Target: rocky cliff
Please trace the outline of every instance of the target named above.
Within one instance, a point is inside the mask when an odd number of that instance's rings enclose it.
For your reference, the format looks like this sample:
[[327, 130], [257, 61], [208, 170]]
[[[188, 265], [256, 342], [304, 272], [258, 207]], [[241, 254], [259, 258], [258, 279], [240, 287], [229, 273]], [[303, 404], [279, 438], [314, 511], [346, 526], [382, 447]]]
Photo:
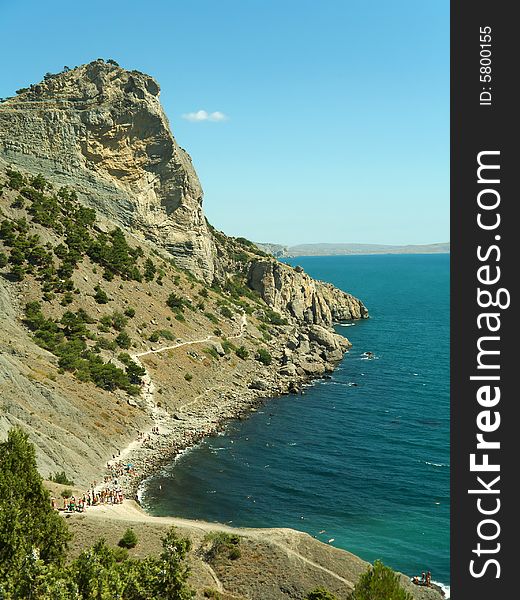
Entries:
[[41, 82], [19, 91], [18, 95], [0, 104], [0, 155], [8, 162], [33, 172], [43, 173], [56, 183], [75, 186], [83, 200], [116, 222], [139, 230], [177, 257], [179, 263], [202, 279], [210, 282], [216, 274], [215, 248], [202, 211], [202, 190], [188, 154], [179, 146], [171, 133], [168, 121], [159, 101], [160, 88], [153, 78], [136, 71], [129, 71], [103, 61], [96, 61], [57, 75], [49, 75]]
[[48, 74], [42, 82], [18, 91], [17, 96], [0, 103], [0, 159], [34, 173], [42, 173], [55, 184], [73, 186], [82, 200], [109, 219], [152, 241], [175, 258], [177, 263], [207, 283], [223, 283], [238, 270], [244, 274], [249, 270], [247, 281], [272, 308], [303, 322], [330, 326], [333, 320], [367, 317], [367, 311], [359, 301], [328, 285], [317, 282], [287, 266], [265, 258], [257, 262], [258, 254], [249, 246], [245, 265], [236, 262], [237, 248], [232, 241], [208, 226], [202, 210], [202, 190], [189, 155], [177, 144], [159, 100], [160, 90], [158, 83], [150, 76], [99, 60], [55, 75]]
[[248, 283], [251, 288], [259, 293], [266, 303], [275, 310], [283, 314], [289, 314], [301, 323], [331, 326], [335, 322], [366, 318], [369, 314], [365, 307], [357, 298], [336, 288], [330, 284], [314, 280], [305, 273], [300, 266], [292, 269], [281, 263], [270, 260], [257, 260], [251, 263], [248, 275]]
[[[208, 225], [202, 210], [202, 191], [188, 154], [177, 145], [159, 101], [159, 86], [150, 76], [100, 61], [45, 78], [0, 105], [0, 439], [14, 426], [23, 426], [36, 446], [38, 466], [44, 476], [63, 471], [81, 490], [113, 474], [113, 466], [123, 460], [134, 468], [117, 476], [119, 484], [130, 494], [145, 475], [179, 452], [270, 397], [298, 391], [303, 383], [333, 370], [351, 344], [332, 329], [333, 322], [368, 317], [363, 302], [329, 284], [313, 280], [300, 269], [281, 264], [247, 240], [228, 237]], [[206, 587], [216, 585], [222, 598], [301, 598], [314, 584], [323, 584], [346, 599], [365, 563], [301, 534], [281, 530], [266, 534], [245, 531], [242, 560], [208, 565], [194, 552], [194, 583], [200, 597], [206, 597]], [[135, 525], [142, 540], [159, 524], [123, 512], [120, 523], [107, 522], [108, 537], [121, 526]], [[94, 528], [97, 537], [107, 515], [97, 519], [78, 514], [76, 540]], [[435, 592], [412, 589], [415, 598], [439, 598]], [[200, 539], [201, 525], [183, 524]]]

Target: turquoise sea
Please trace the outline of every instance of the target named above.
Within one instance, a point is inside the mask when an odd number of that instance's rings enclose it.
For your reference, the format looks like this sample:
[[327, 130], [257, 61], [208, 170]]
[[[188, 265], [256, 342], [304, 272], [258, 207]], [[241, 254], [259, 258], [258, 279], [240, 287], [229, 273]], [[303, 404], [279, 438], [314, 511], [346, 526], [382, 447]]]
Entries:
[[[449, 255], [376, 255], [334, 257], [300, 257], [286, 262], [301, 265], [313, 277], [328, 281], [364, 300], [372, 318], [336, 329], [354, 344], [330, 380], [321, 380], [300, 395], [272, 399], [245, 421], [231, 423], [224, 434], [210, 438], [145, 483], [142, 500], [146, 508], [155, 515], [172, 515], [231, 523], [238, 526], [284, 526], [303, 530], [323, 541], [348, 550], [370, 561], [377, 559], [411, 576], [430, 569], [433, 580], [449, 585], [449, 466]], [[368, 361], [362, 353], [372, 351], [376, 358]]]

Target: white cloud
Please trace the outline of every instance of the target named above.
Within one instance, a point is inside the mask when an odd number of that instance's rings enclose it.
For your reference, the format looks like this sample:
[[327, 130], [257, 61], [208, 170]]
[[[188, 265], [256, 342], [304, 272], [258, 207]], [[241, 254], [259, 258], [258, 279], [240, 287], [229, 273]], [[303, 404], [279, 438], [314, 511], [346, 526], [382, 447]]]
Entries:
[[182, 118], [189, 121], [194, 122], [208, 121], [219, 122], [227, 120], [228, 118], [223, 112], [217, 111], [209, 113], [204, 110], [197, 110], [199, 111], [182, 114]]

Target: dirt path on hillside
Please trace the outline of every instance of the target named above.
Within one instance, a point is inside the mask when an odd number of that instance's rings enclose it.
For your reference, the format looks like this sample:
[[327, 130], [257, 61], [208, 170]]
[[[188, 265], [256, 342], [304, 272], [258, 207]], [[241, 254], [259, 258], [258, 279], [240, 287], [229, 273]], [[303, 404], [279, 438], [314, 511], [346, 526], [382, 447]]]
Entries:
[[[140, 396], [145, 409], [153, 424], [149, 429], [141, 433], [139, 437], [131, 441], [126, 447], [122, 449], [118, 455], [107, 463], [107, 467], [111, 467], [122, 462], [128, 462], [134, 452], [140, 448], [148, 438], [153, 435], [153, 429], [156, 428], [161, 436], [172, 432], [170, 422], [172, 417], [167, 410], [157, 405], [155, 398], [155, 385], [149, 371], [140, 359], [145, 356], [152, 354], [156, 354], [192, 345], [201, 344], [212, 340], [219, 339], [214, 335], [208, 335], [207, 337], [199, 339], [180, 342], [173, 345], [157, 348], [152, 348], [148, 350], [131, 355], [132, 360], [146, 371], [142, 378], [143, 385]], [[244, 312], [240, 317], [239, 332], [228, 339], [237, 339], [242, 337], [247, 326], [247, 317]], [[193, 400], [180, 407], [181, 409], [193, 404], [198, 401], [205, 394], [202, 394]], [[105, 485], [101, 482], [96, 489], [100, 489]]]

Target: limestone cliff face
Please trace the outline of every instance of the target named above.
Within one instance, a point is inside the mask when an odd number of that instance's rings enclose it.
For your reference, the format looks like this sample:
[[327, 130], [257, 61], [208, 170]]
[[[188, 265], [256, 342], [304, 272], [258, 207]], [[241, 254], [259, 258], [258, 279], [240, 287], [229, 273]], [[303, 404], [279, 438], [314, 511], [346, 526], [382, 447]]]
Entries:
[[96, 61], [67, 72], [51, 76], [0, 105], [0, 158], [32, 172], [41, 172], [58, 184], [72, 186], [82, 192], [82, 199], [114, 221], [140, 230], [175, 256], [179, 264], [207, 282], [212, 282], [217, 269], [215, 247], [202, 211], [202, 189], [188, 154], [178, 146], [170, 130], [168, 121], [159, 101], [159, 86], [152, 77], [100, 61]]
[[360, 300], [336, 288], [330, 284], [312, 279], [299, 267], [294, 268], [278, 262], [266, 260], [252, 262], [248, 275], [248, 283], [251, 288], [258, 292], [267, 304], [280, 313], [290, 315], [302, 323], [331, 326], [335, 322], [368, 317], [368, 311]]
[[[139, 236], [144, 236], [175, 257], [177, 263], [207, 283], [225, 282], [226, 277], [234, 275], [238, 266], [233, 257], [234, 251], [225, 235], [218, 236], [207, 224], [202, 208], [202, 190], [189, 155], [176, 143], [159, 100], [159, 87], [153, 77], [99, 60], [56, 75], [47, 75], [42, 82], [19, 91], [17, 96], [0, 104], [0, 161], [33, 173], [42, 173], [55, 184], [70, 186], [79, 192], [81, 199], [107, 218]], [[304, 273], [272, 260], [258, 260], [253, 251], [248, 267], [240, 266], [242, 276], [249, 268], [248, 283], [273, 309], [302, 323], [330, 326], [333, 322], [367, 317], [367, 311], [360, 301], [328, 284], [314, 281]]]

